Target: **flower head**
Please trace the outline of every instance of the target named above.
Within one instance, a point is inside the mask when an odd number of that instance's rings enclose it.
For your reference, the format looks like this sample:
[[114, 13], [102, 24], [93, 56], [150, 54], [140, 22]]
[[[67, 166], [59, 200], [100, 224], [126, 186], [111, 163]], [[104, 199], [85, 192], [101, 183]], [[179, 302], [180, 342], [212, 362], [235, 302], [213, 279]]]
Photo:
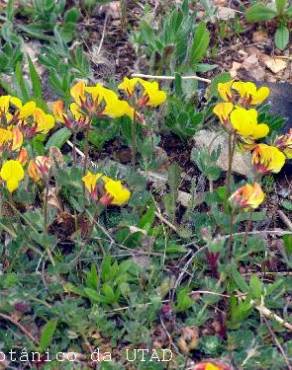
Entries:
[[225, 102], [231, 102], [233, 99], [232, 94], [232, 90], [231, 90], [234, 80], [232, 80], [225, 83], [218, 83], [218, 85], [217, 89], [220, 96]]
[[102, 179], [104, 174], [98, 173], [95, 174], [89, 171], [88, 171], [86, 175], [82, 178], [82, 180], [84, 183], [85, 187], [91, 196], [92, 198], [96, 200], [98, 197], [98, 192], [97, 185], [98, 181]]
[[86, 188], [90, 195], [94, 200], [99, 200], [100, 203], [106, 206], [110, 205], [114, 205], [121, 206], [128, 202], [131, 194], [127, 188], [122, 185], [121, 181], [112, 179], [100, 173], [95, 174], [89, 171], [82, 179]]
[[274, 144], [274, 145], [284, 153], [288, 159], [292, 159], [292, 129], [290, 128], [289, 132], [277, 138]]
[[196, 364], [193, 370], [231, 370], [230, 366], [220, 361], [207, 361], [209, 360]]
[[55, 124], [55, 120], [53, 116], [49, 114], [46, 114], [42, 109], [38, 108], [37, 107], [34, 111], [33, 115], [36, 125], [36, 132], [47, 134], [54, 126]]
[[229, 201], [236, 207], [244, 209], [244, 210], [255, 209], [264, 201], [265, 197], [265, 195], [261, 187], [258, 183], [253, 183], [255, 184], [247, 184], [243, 186], [238, 189], [230, 196]]
[[121, 181], [117, 180], [107, 179], [104, 186], [106, 194], [100, 199], [100, 202], [105, 205], [114, 205], [121, 206], [128, 202], [129, 199], [131, 195], [130, 191], [125, 187], [122, 185]]
[[216, 104], [213, 110], [213, 112], [219, 119], [222, 124], [226, 126], [227, 125], [228, 127], [229, 116], [233, 109], [233, 104], [229, 102], [222, 102], [217, 104]]
[[263, 103], [264, 100], [266, 100], [270, 93], [270, 91], [268, 87], [260, 87], [258, 90], [256, 85], [252, 82], [245, 82], [240, 81], [232, 83], [232, 88], [238, 92], [241, 98], [244, 102], [245, 104], [256, 105]]
[[30, 161], [28, 167], [28, 175], [31, 177], [33, 181], [37, 183], [38, 182], [42, 179], [47, 179], [49, 175], [51, 167], [52, 167], [52, 161], [50, 157], [44, 156], [37, 156], [35, 159]]
[[157, 107], [165, 102], [167, 97], [165, 91], [159, 89], [159, 85], [156, 81], [152, 82], [146, 81], [140, 78], [135, 78], [129, 79], [125, 77], [122, 83], [119, 84], [118, 88], [126, 93], [130, 99], [138, 90], [140, 86], [143, 89], [141, 94], [138, 93], [139, 96], [137, 100], [137, 104], [142, 107], [145, 106], [153, 107]]
[[267, 124], [263, 123], [258, 124], [257, 120], [258, 118], [258, 112], [254, 109], [249, 109], [249, 110], [239, 107], [234, 109], [230, 115], [230, 119], [232, 126], [237, 133], [239, 135], [244, 138], [255, 140], [265, 137], [269, 132], [269, 127]]
[[3, 164], [0, 172], [0, 176], [6, 183], [6, 184], [8, 191], [12, 193], [14, 191], [18, 188], [19, 184], [20, 181], [23, 180], [24, 176], [24, 171], [22, 166], [20, 162], [16, 160], [8, 160]]
[[257, 144], [254, 148], [252, 152], [252, 162], [257, 172], [264, 174], [271, 173], [276, 173], [280, 172], [285, 163], [285, 155], [276, 147], [265, 144]]

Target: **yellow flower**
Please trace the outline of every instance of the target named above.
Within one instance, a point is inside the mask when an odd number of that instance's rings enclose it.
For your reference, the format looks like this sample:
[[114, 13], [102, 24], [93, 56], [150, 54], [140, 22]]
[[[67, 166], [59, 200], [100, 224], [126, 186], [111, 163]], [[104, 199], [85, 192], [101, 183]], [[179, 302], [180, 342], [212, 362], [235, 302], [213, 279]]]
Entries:
[[123, 91], [130, 97], [134, 94], [136, 87], [137, 83], [138, 83], [144, 80], [140, 79], [141, 78], [134, 78], [130, 79], [126, 77], [124, 77], [123, 81], [118, 85], [118, 89]]
[[33, 115], [37, 126], [36, 128], [36, 132], [40, 132], [46, 134], [55, 126], [55, 120], [53, 116], [49, 114], [46, 114], [43, 110], [39, 108], [35, 108]]
[[286, 156], [288, 159], [292, 159], [292, 129], [290, 129], [288, 133], [277, 138], [275, 142], [275, 146], [279, 148]]
[[254, 209], [258, 208], [260, 204], [264, 201], [265, 197], [265, 195], [261, 187], [258, 183], [253, 183], [255, 184], [247, 184], [243, 186], [238, 189], [230, 196], [229, 201], [235, 206], [241, 208], [245, 210]]
[[16, 160], [7, 160], [3, 165], [1, 169], [0, 174], [1, 178], [6, 182], [6, 184], [8, 191], [12, 193], [14, 191], [18, 188], [19, 184], [20, 181], [23, 180], [24, 176], [24, 171], [22, 166], [20, 162]]
[[276, 173], [280, 172], [285, 163], [285, 155], [276, 147], [265, 144], [257, 144], [254, 148], [252, 152], [252, 162], [255, 168], [259, 173], [266, 174], [271, 172]]
[[89, 171], [88, 171], [86, 175], [82, 178], [82, 180], [84, 183], [85, 187], [90, 194], [93, 199], [97, 199], [98, 194], [97, 193], [97, 185], [98, 181], [104, 178], [103, 174], [99, 173], [97, 173], [95, 174]]
[[77, 104], [81, 105], [82, 103], [85, 99], [85, 86], [86, 88], [85, 81], [80, 80], [82, 81], [79, 81], [71, 88], [70, 93], [73, 98]]
[[208, 364], [207, 362], [204, 370], [222, 370], [221, 368], [216, 365], [213, 364], [208, 362]]
[[265, 100], [266, 100], [270, 93], [270, 91], [268, 87], [260, 87], [258, 90], [256, 85], [252, 82], [245, 82], [239, 81], [233, 83], [232, 88], [237, 91], [242, 99], [244, 99], [247, 104], [255, 105], [260, 104]]
[[233, 104], [229, 102], [224, 102], [216, 104], [213, 110], [213, 113], [219, 118], [221, 123], [225, 125], [229, 120], [229, 116], [233, 109]]
[[139, 98], [138, 103], [141, 106], [157, 107], [165, 102], [167, 97], [166, 93], [162, 90], [159, 89], [159, 85], [156, 81], [152, 82], [146, 81], [140, 78], [134, 78], [132, 79], [124, 78], [123, 82], [118, 86], [119, 89], [126, 92], [126, 93], [130, 98], [134, 93], [136, 88], [140, 85], [143, 89], [142, 96]]
[[224, 83], [218, 83], [217, 89], [220, 96], [223, 100], [227, 102], [232, 101], [232, 93], [231, 88], [233, 84], [234, 81], [232, 79], [231, 81]]
[[9, 130], [2, 128], [0, 128], [0, 146], [4, 145], [8, 142], [12, 140], [12, 132]]
[[230, 118], [231, 123], [233, 127], [238, 134], [244, 138], [248, 138], [256, 140], [265, 137], [269, 132], [269, 128], [267, 124], [262, 123], [258, 124], [257, 120], [258, 116], [258, 112], [254, 109], [249, 110], [239, 107], [232, 111]]
[[19, 119], [26, 119], [34, 114], [36, 107], [36, 103], [34, 101], [30, 101], [20, 107], [18, 107], [19, 109]]
[[3, 113], [4, 115], [8, 112], [9, 108], [9, 105], [11, 96], [7, 95], [3, 96], [0, 96], [0, 117]]
[[129, 199], [131, 195], [130, 191], [125, 187], [122, 185], [121, 181], [117, 180], [113, 180], [108, 178], [106, 178], [104, 186], [106, 192], [105, 196], [100, 199], [100, 203], [107, 205], [109, 204], [114, 205], [121, 206], [128, 202]]

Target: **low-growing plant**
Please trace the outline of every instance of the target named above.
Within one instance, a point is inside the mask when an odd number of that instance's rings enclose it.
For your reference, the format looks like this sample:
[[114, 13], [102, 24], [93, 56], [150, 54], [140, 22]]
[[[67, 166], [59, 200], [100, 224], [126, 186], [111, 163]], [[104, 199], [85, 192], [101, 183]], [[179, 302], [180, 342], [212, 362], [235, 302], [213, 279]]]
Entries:
[[290, 32], [290, 26], [292, 18], [292, 6], [289, 5], [289, 1], [285, 0], [276, 0], [274, 6], [267, 5], [261, 2], [257, 2], [249, 8], [247, 9], [245, 13], [247, 21], [252, 22], [275, 22], [277, 27], [274, 37], [275, 46], [281, 50], [286, 48], [289, 42]]

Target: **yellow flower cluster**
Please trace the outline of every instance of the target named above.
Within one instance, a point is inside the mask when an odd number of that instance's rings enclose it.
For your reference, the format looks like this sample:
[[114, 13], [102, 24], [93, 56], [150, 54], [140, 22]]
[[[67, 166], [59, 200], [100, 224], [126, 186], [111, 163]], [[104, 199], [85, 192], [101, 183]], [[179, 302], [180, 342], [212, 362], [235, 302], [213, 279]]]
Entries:
[[12, 193], [18, 188], [19, 184], [24, 178], [25, 173], [23, 167], [26, 163], [28, 158], [28, 151], [23, 147], [25, 139], [32, 139], [37, 133], [47, 134], [55, 125], [55, 119], [52, 115], [45, 113], [42, 109], [38, 107], [34, 101], [30, 101], [24, 104], [20, 99], [14, 96], [5, 95], [0, 97], [0, 151], [1, 157], [6, 159], [2, 165], [0, 172], [0, 177], [6, 184], [8, 191]]
[[218, 117], [221, 123], [228, 133], [234, 135], [238, 145], [252, 152], [252, 162], [256, 171], [262, 174], [273, 173], [277, 173], [281, 170], [285, 163], [286, 157], [291, 159], [291, 132], [276, 139], [274, 147], [266, 144], [258, 143], [256, 141], [267, 136], [270, 130], [268, 125], [262, 122], [258, 122], [258, 114], [257, 110], [251, 107], [262, 103], [266, 100], [270, 92], [268, 87], [262, 87], [258, 89], [253, 82], [232, 81], [218, 84], [218, 92], [223, 101], [216, 104], [213, 110], [214, 114]]
[[55, 120], [53, 116], [45, 113], [42, 109], [38, 107], [34, 101], [30, 101], [24, 104], [22, 102], [19, 98], [8, 95], [0, 96], [0, 147], [3, 152], [3, 147], [7, 148], [13, 151], [15, 150], [19, 150], [22, 145], [25, 138], [31, 138], [38, 133], [46, 134], [55, 126]]
[[[98, 83], [94, 86], [87, 86], [85, 81], [79, 81], [69, 90], [74, 101], [69, 105], [69, 114], [65, 111], [63, 101], [56, 101], [53, 105], [53, 112], [56, 120], [65, 124], [69, 129], [81, 130], [90, 123], [90, 117], [94, 116], [101, 117], [118, 118], [124, 116], [128, 116], [132, 121], [135, 117], [136, 113], [136, 108], [145, 106], [150, 107], [157, 107], [166, 101], [166, 93], [159, 89], [157, 82], [150, 82], [137, 78], [130, 79], [125, 78], [118, 88], [125, 92], [130, 102], [122, 99], [113, 91]], [[132, 98], [138, 85], [142, 87], [143, 91], [142, 95], [134, 102]]]
[[265, 197], [265, 195], [261, 187], [258, 183], [253, 183], [255, 184], [247, 184], [243, 186], [238, 189], [230, 196], [229, 200], [233, 206], [240, 208], [247, 211], [258, 208], [259, 205], [264, 201]]
[[100, 173], [95, 174], [89, 171], [82, 179], [86, 188], [92, 199], [97, 200], [102, 204], [106, 206], [111, 205], [121, 206], [127, 203], [130, 199], [131, 193], [127, 188], [123, 186], [121, 180], [114, 180]]

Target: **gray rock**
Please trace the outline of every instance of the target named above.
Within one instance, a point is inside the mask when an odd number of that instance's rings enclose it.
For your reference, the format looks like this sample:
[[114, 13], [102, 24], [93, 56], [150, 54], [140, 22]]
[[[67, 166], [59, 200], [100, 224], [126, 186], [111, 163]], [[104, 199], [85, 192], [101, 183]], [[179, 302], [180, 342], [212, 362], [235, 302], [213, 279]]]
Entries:
[[[206, 148], [211, 151], [216, 150], [221, 146], [221, 153], [218, 159], [217, 164], [222, 170], [227, 171], [228, 167], [228, 135], [223, 131], [218, 132], [205, 129], [202, 129], [196, 133], [196, 134], [193, 138], [195, 145], [195, 147], [199, 149]], [[241, 152], [236, 150], [233, 161], [232, 171], [238, 174], [248, 177], [252, 176], [253, 170], [251, 162], [251, 154], [247, 152]]]

